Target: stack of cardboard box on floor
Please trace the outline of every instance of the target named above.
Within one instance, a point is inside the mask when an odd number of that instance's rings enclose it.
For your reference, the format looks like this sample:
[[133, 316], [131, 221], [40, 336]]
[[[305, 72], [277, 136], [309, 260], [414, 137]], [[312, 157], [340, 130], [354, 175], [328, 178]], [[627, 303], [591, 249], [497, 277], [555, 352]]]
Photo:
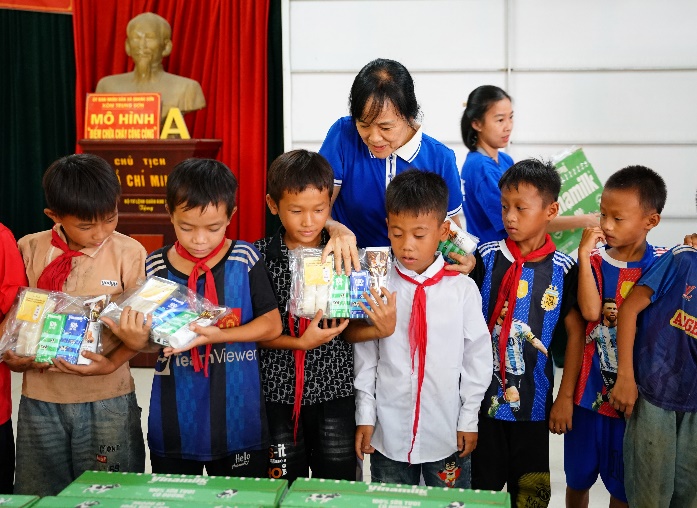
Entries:
[[315, 506], [326, 508], [382, 508], [405, 507], [434, 508], [510, 508], [509, 494], [502, 492], [483, 492], [459, 489], [453, 489], [315, 479], [298, 479], [289, 491], [285, 480], [174, 475], [92, 472], [86, 472], [56, 497], [10, 496], [0, 497], [0, 508], [85, 508], [89, 507], [112, 508], [183, 508], [195, 505], [199, 508], [213, 507], [220, 508], [293, 508]]

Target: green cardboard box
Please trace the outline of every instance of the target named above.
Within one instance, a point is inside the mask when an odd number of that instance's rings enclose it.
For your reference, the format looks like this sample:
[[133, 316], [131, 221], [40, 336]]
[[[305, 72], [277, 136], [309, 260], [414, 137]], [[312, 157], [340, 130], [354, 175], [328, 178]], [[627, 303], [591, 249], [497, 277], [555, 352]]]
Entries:
[[[139, 500], [134, 500], [99, 498], [85, 496], [81, 497], [60, 496], [56, 497], [44, 497], [36, 504], [32, 508], [138, 508], [190, 508], [193, 503], [186, 501]], [[249, 508], [250, 505], [241, 505], [221, 503], [215, 504], [196, 503], [197, 508]]]
[[4, 495], [0, 494], [0, 507], [5, 508], [9, 507], [12, 508], [27, 508], [34, 505], [39, 499], [39, 496], [21, 495]]
[[87, 471], [62, 491], [59, 496], [118, 499], [125, 500], [175, 501], [192, 502], [201, 505], [216, 505], [272, 508], [276, 507], [287, 488], [286, 480], [178, 475], [145, 474]]
[[288, 494], [283, 500], [281, 508], [294, 508], [312, 506], [321, 506], [325, 508], [380, 508], [407, 507], [432, 508], [510, 508], [510, 498], [507, 492], [478, 491], [462, 489], [373, 483], [354, 482], [334, 480], [300, 478], [294, 482]]
[[[559, 215], [566, 216], [577, 215], [598, 212], [603, 187], [593, 168], [588, 161], [582, 149], [578, 148], [563, 153], [557, 156], [554, 163], [560, 176], [562, 183], [558, 201], [560, 206]], [[582, 235], [583, 229], [576, 229], [552, 233], [552, 238], [558, 250], [568, 254], [577, 249]]]

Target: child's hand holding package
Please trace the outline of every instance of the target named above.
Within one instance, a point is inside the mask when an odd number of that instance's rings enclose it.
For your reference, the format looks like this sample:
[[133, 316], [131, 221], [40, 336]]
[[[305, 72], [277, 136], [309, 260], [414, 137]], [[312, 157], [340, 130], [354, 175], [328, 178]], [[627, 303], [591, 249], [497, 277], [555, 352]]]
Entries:
[[3, 362], [8, 366], [8, 368], [14, 372], [22, 373], [28, 370], [36, 369], [37, 370], [41, 370], [50, 367], [50, 363], [46, 362], [35, 362], [35, 356], [20, 356], [11, 350], [6, 350], [2, 358]]
[[375, 288], [370, 287], [370, 294], [362, 293], [367, 302], [367, 306], [362, 302], [358, 302], [358, 304], [366, 315], [376, 333], [378, 338], [388, 337], [394, 333], [396, 326], [396, 302], [397, 296], [396, 292], [390, 292], [384, 287], [379, 288], [384, 298]]
[[122, 311], [118, 323], [106, 316], [101, 319], [123, 343], [128, 347], [133, 350], [139, 351], [147, 348], [153, 319], [151, 314], [145, 314], [127, 305]]

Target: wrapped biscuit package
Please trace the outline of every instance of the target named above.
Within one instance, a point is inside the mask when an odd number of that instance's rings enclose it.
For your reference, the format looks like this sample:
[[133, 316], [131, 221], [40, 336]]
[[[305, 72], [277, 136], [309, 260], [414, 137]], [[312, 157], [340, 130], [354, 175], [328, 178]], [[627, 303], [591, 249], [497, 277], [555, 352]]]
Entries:
[[458, 262], [448, 256], [451, 252], [462, 255], [469, 255], [474, 253], [480, 239], [461, 229], [451, 218], [448, 218], [449, 228], [449, 233], [447, 239], [439, 243], [438, 249], [443, 255], [446, 262], [450, 264], [455, 264]]
[[0, 353], [12, 348], [18, 356], [35, 356], [35, 361], [40, 363], [47, 362], [52, 363], [54, 358], [59, 358], [72, 364], [88, 364], [92, 361], [80, 355], [84, 349], [101, 354], [100, 326], [93, 326], [108, 299], [107, 294], [93, 298], [75, 297], [59, 292], [48, 291], [32, 288], [22, 288], [18, 293], [15, 303], [8, 314], [6, 327], [0, 342]]
[[190, 325], [211, 326], [230, 312], [225, 306], [215, 305], [185, 286], [169, 280], [154, 276], [148, 278], [142, 286], [125, 292], [121, 297], [107, 306], [99, 317], [108, 317], [118, 324], [124, 307], [129, 307], [146, 315], [152, 315], [152, 326], [150, 334], [150, 340], [159, 345], [167, 347], [182, 348], [189, 344], [196, 336], [195, 332], [191, 331]]
[[318, 248], [299, 247], [289, 252], [289, 262], [292, 276], [291, 289], [291, 297], [288, 303], [288, 310], [293, 315], [312, 319], [322, 309], [324, 318], [348, 318], [365, 319], [366, 315], [361, 308], [358, 302], [369, 305], [363, 294], [372, 287], [379, 291], [381, 286], [385, 288], [392, 261], [389, 247], [379, 247], [359, 249], [362, 270], [352, 271], [350, 275], [335, 273], [333, 258], [331, 254], [323, 264], [321, 260], [322, 250]]

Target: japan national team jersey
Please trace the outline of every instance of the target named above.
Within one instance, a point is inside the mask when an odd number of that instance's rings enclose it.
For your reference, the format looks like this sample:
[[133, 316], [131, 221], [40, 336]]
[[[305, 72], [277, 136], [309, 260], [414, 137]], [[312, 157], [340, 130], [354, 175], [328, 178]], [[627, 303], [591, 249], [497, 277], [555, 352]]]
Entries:
[[[584, 350], [582, 364], [574, 395], [574, 404], [610, 417], [621, 417], [608, 401], [609, 390], [614, 386], [617, 374], [617, 361], [616, 322], [609, 326], [600, 321], [588, 323], [586, 330], [586, 344]], [[610, 298], [614, 299], [618, 310], [630, 290], [643, 274], [666, 249], [647, 244], [645, 252], [641, 260], [632, 262], [619, 261], [611, 257], [604, 247], [591, 252], [590, 261], [601, 299]]]
[[[552, 358], [549, 352], [555, 329], [558, 325], [563, 326], [563, 319], [576, 302], [577, 282], [577, 267], [572, 258], [556, 250], [541, 261], [524, 263], [519, 284], [510, 335], [506, 349], [506, 387], [502, 386], [499, 369], [495, 368], [490, 385], [483, 400], [481, 414], [500, 420], [515, 421], [542, 421], [546, 419], [552, 404], [553, 372]], [[471, 275], [479, 287], [482, 295], [483, 312], [488, 322], [494, 308], [503, 276], [514, 260], [504, 241], [481, 244], [477, 252], [477, 264]], [[500, 365], [498, 346], [500, 327], [495, 326], [492, 335], [492, 344], [495, 366]]]
[[639, 391], [651, 404], [669, 411], [697, 413], [697, 290], [697, 249], [683, 245], [674, 248], [658, 259], [637, 284], [647, 286], [654, 291], [650, 305], [640, 314], [634, 348], [635, 375]]
[[[240, 451], [265, 449], [268, 445], [268, 430], [256, 342], [212, 344], [209, 360], [209, 376], [205, 377], [203, 370], [195, 373], [189, 351], [165, 358], [161, 350], [155, 367], [148, 423], [148, 442], [151, 452], [160, 457], [206, 461], [220, 459]], [[222, 329], [240, 325], [277, 308], [277, 303], [268, 274], [259, 253], [251, 244], [238, 240], [232, 244], [225, 258], [212, 268], [219, 302], [233, 310], [218, 324]], [[187, 285], [188, 276], [174, 269], [166, 258], [170, 245], [151, 254], [146, 260], [146, 273]], [[205, 273], [198, 278], [197, 293], [204, 295]], [[205, 346], [200, 346], [199, 352], [204, 362]]]

